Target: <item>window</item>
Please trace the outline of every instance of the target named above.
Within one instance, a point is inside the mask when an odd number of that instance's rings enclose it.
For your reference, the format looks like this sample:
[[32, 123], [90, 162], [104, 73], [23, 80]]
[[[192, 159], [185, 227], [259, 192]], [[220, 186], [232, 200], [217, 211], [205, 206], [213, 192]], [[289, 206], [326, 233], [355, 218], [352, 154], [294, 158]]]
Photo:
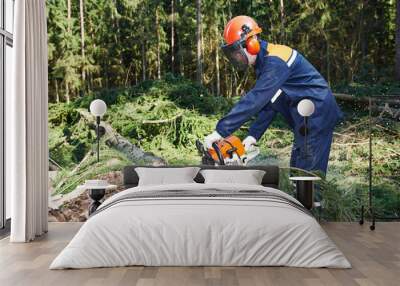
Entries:
[[10, 217], [10, 194], [6, 193], [4, 185], [5, 185], [5, 162], [4, 158], [5, 152], [4, 148], [5, 132], [5, 103], [6, 99], [11, 92], [12, 85], [10, 84], [11, 80], [11, 70], [13, 66], [12, 50], [13, 44], [13, 37], [14, 5], [14, 0], [0, 0], [0, 229], [4, 229]]
[[13, 32], [13, 24], [14, 6], [14, 0], [5, 0], [5, 24], [4, 26], [6, 31], [12, 34]]

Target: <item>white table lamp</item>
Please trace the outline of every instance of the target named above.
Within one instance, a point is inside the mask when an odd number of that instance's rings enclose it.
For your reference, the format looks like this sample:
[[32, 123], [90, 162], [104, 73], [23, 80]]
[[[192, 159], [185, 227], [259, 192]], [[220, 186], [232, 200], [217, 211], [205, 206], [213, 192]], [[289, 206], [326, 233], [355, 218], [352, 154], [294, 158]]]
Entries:
[[107, 106], [105, 102], [103, 100], [98, 99], [94, 100], [93, 100], [90, 105], [90, 113], [96, 117], [96, 122], [97, 126], [96, 130], [97, 136], [97, 162], [99, 162], [99, 157], [100, 147], [99, 149], [100, 141], [100, 121], [101, 117], [105, 114], [107, 110]]
[[297, 109], [300, 115], [304, 117], [308, 117], [312, 115], [313, 114], [315, 110], [315, 106], [313, 102], [311, 100], [307, 99], [302, 99], [298, 104]]
[[93, 100], [90, 105], [90, 111], [93, 115], [97, 117], [101, 117], [105, 114], [107, 110], [107, 106], [105, 102], [104, 101], [100, 99], [95, 99], [97, 100]]
[[304, 117], [304, 154], [306, 158], [309, 156], [307, 148], [307, 143], [308, 125], [308, 117], [312, 115], [313, 114], [315, 110], [315, 106], [313, 102], [311, 100], [307, 99], [302, 99], [298, 104], [297, 109], [300, 115]]

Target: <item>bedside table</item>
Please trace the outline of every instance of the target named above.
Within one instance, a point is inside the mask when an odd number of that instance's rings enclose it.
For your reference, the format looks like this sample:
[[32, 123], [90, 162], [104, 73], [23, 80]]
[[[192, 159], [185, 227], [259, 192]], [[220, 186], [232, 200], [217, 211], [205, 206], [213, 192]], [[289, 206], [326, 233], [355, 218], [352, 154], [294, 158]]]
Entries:
[[313, 195], [314, 187], [314, 181], [318, 181], [322, 179], [320, 177], [302, 176], [304, 177], [298, 176], [300, 177], [289, 177], [289, 180], [297, 182], [296, 183], [296, 199], [301, 202], [304, 206], [305, 207], [310, 210], [313, 208], [314, 204], [314, 193]]
[[100, 200], [101, 201], [105, 195], [107, 189], [108, 190], [112, 190], [117, 188], [117, 185], [112, 185], [110, 184], [101, 186], [85, 184], [86, 185], [82, 185], [82, 188], [88, 190], [88, 195], [92, 201], [89, 207], [89, 216], [96, 211], [96, 210], [101, 204]]

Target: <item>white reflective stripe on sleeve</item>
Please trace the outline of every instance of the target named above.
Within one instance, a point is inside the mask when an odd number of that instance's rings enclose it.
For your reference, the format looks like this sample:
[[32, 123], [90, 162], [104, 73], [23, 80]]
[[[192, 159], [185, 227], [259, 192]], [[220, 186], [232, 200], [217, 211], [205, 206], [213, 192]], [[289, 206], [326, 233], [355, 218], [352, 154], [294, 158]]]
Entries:
[[282, 92], [282, 91], [280, 88], [275, 94], [271, 100], [272, 103], [274, 103], [278, 97], [279, 97]]
[[293, 52], [288, 62], [287, 63], [288, 67], [290, 67], [293, 63], [296, 58], [297, 54], [297, 51], [295, 50], [293, 50]]

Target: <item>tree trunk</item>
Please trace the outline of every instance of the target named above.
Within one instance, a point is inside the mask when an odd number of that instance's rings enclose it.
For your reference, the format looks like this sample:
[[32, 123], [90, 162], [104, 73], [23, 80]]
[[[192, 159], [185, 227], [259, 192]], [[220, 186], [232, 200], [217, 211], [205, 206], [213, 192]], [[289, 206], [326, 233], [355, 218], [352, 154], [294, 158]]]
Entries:
[[179, 48], [179, 51], [180, 57], [179, 64], [180, 72], [181, 76], [185, 76], [184, 61], [184, 55], [182, 49], [181, 51], [182, 47], [181, 45]]
[[68, 34], [70, 34], [72, 30], [71, 27], [71, 0], [67, 0], [67, 26], [68, 24], [67, 29]]
[[233, 97], [238, 95], [237, 93], [236, 95], [237, 87], [237, 78], [236, 74], [237, 72], [232, 66], [230, 67], [231, 71], [231, 83], [232, 95]]
[[[120, 43], [118, 36], [119, 38], [120, 33], [118, 19], [117, 15], [114, 16], [114, 10], [113, 8], [111, 15], [112, 23], [114, 30], [114, 32], [112, 34], [114, 38], [115, 44], [118, 45], [119, 41]], [[116, 11], [117, 8], [117, 4], [115, 0], [113, 0], [113, 4]], [[122, 60], [121, 58], [121, 62], [122, 64]]]
[[[147, 30], [145, 25], [147, 24], [144, 22], [141, 29], [142, 34], [141, 35], [141, 46], [142, 66], [142, 81], [145, 81], [147, 78], [147, 65], [146, 48], [147, 44], [146, 39], [147, 35], [146, 34]], [[145, 6], [143, 6], [142, 11], [142, 16], [146, 16], [147, 15], [147, 11]]]
[[[205, 47], [204, 42], [204, 28], [202, 24], [201, 27], [201, 35], [200, 33], [201, 39], [201, 61], [203, 65], [203, 61], [205, 57], [204, 58], [205, 53], [204, 48]], [[202, 67], [202, 71], [203, 73], [203, 69]]]
[[219, 44], [218, 46], [219, 40], [218, 42], [219, 36], [219, 32], [218, 27], [219, 29], [218, 21], [218, 19], [214, 26], [215, 32], [216, 41], [215, 60], [216, 78], [216, 95], [219, 96], [220, 94], [220, 75], [219, 58]]
[[366, 31], [368, 27], [365, 23], [365, 11], [367, 4], [365, 4], [362, 0], [361, 7], [361, 8], [359, 20], [359, 39], [361, 51], [361, 64], [362, 66], [367, 55], [368, 41], [368, 35], [367, 31]]
[[282, 0], [280, 0], [280, 8], [281, 24], [281, 29], [280, 34], [282, 43], [285, 43], [285, 14], [284, 1]]
[[201, 28], [202, 24], [201, 13], [201, 0], [196, 0], [196, 31], [197, 51], [197, 64], [196, 75], [197, 81], [200, 85], [202, 82], [202, 73], [203, 75], [202, 66], [202, 61], [201, 56], [202, 52], [201, 37]]
[[174, 68], [175, 60], [174, 55], [175, 51], [174, 50], [175, 46], [174, 31], [174, 21], [175, 5], [174, 0], [171, 0], [171, 72], [174, 73]]
[[142, 81], [145, 81], [146, 79], [147, 67], [146, 50], [146, 37], [145, 35], [146, 31], [145, 26], [142, 26], [141, 44], [141, 48], [142, 64]]
[[70, 97], [69, 90], [69, 86], [67, 82], [65, 82], [65, 92], [66, 102], [69, 103], [70, 103]]
[[396, 15], [396, 65], [395, 63], [396, 79], [399, 80], [400, 80], [400, 0], [397, 0]]
[[[272, 42], [276, 40], [273, 38], [274, 28], [273, 21], [274, 23], [273, 19], [271, 22], [269, 34], [270, 34], [270, 41], [272, 41]], [[273, 1], [273, 0], [269, 0], [269, 4], [272, 8], [274, 4]]]
[[85, 38], [84, 19], [84, 0], [80, 0], [80, 18], [81, 38], [81, 49], [82, 63], [81, 72], [82, 80], [83, 90], [85, 90], [85, 84], [86, 86], [85, 79]]
[[157, 78], [160, 79], [161, 77], [161, 68], [160, 51], [160, 33], [159, 16], [158, 7], [156, 7], [156, 25], [157, 43]]
[[139, 84], [138, 83], [138, 75], [136, 69], [135, 70], [134, 75], [135, 81], [135, 85]]
[[58, 81], [56, 78], [55, 82], [55, 86], [56, 98], [56, 102], [59, 103], [60, 101], [59, 94], [58, 85]]
[[[72, 23], [71, 16], [71, 0], [67, 0], [67, 32], [70, 37], [72, 32], [71, 21]], [[67, 82], [65, 80], [65, 92], [66, 102], [69, 103], [70, 101], [70, 95], [69, 86]]]
[[229, 72], [228, 71], [228, 65], [226, 64], [224, 64], [224, 71], [223, 73], [225, 81], [225, 91], [226, 89], [225, 95], [229, 98], [232, 96], [231, 91], [230, 87], [231, 87], [230, 81], [231, 77], [231, 73]]
[[326, 51], [325, 49], [326, 65], [326, 73], [328, 84], [330, 84], [331, 78], [330, 72], [331, 68], [330, 55], [330, 42], [328, 34], [326, 33], [322, 30], [321, 32], [325, 39]]
[[219, 57], [219, 48], [217, 45], [216, 54], [216, 59], [215, 57], [216, 65], [216, 95], [219, 96], [220, 94], [221, 85], [220, 78], [220, 74]]
[[142, 80], [145, 81], [146, 79], [146, 64], [147, 66], [146, 57], [146, 41], [144, 37], [142, 39], [141, 51], [142, 55]]

